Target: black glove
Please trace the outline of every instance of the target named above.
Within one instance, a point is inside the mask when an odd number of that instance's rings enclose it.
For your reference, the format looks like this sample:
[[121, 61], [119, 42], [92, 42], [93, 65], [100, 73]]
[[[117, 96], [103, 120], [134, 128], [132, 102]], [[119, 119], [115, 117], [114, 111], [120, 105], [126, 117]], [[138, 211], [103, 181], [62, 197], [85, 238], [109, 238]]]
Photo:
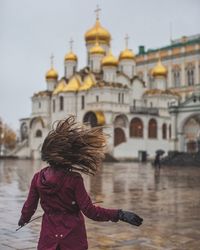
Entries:
[[119, 210], [119, 220], [123, 221], [136, 226], [140, 226], [142, 224], [143, 220], [142, 218], [132, 212], [127, 211]]
[[27, 223], [25, 223], [23, 218], [21, 216], [18, 222], [18, 226], [22, 227]]

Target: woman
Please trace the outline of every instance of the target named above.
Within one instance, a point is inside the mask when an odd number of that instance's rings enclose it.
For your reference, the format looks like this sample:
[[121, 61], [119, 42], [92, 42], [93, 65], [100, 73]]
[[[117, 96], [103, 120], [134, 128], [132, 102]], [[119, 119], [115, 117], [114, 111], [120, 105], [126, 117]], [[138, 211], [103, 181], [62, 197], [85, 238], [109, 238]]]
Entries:
[[38, 244], [38, 250], [53, 250], [57, 249], [64, 250], [86, 250], [88, 247], [86, 232], [83, 214], [89, 218], [96, 221], [111, 221], [116, 222], [121, 220], [137, 226], [141, 225], [143, 219], [131, 212], [123, 211], [119, 209], [107, 209], [93, 205], [91, 200], [85, 189], [82, 176], [80, 172], [87, 174], [94, 174], [99, 169], [104, 155], [104, 151], [106, 144], [106, 137], [101, 127], [90, 128], [86, 126], [78, 124], [73, 116], [71, 116], [65, 120], [58, 122], [56, 127], [49, 132], [42, 145], [42, 159], [48, 163], [48, 166], [34, 175], [29, 192], [28, 197], [22, 209], [22, 213], [18, 225], [22, 226], [29, 221], [36, 210], [40, 198], [41, 207], [44, 211], [40, 236]]

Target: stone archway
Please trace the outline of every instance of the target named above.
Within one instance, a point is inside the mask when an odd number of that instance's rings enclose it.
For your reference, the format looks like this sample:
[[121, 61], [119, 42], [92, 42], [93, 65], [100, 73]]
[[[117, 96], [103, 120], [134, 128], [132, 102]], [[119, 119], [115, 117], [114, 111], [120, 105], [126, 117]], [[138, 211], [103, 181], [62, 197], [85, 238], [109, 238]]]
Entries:
[[187, 152], [194, 153], [198, 151], [200, 151], [200, 115], [195, 115], [193, 116], [188, 118], [185, 122], [183, 126], [183, 133], [184, 139], [185, 149]]
[[114, 120], [114, 146], [116, 146], [124, 142], [126, 142], [126, 134], [125, 132], [128, 127], [128, 119], [124, 114], [120, 114], [116, 116]]
[[101, 111], [90, 111], [86, 113], [83, 118], [83, 122], [86, 123], [90, 124], [91, 127], [101, 126], [105, 125], [105, 117], [103, 112]]
[[126, 141], [125, 133], [124, 132], [122, 128], [115, 128], [114, 131], [114, 146], [116, 146]]

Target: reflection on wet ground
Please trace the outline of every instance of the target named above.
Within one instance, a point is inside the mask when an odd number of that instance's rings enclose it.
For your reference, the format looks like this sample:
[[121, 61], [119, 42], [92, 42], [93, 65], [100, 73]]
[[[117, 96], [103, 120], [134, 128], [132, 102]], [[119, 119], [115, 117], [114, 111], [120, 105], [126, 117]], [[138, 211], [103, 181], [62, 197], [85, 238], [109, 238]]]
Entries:
[[[113, 164], [104, 164], [101, 171], [94, 177], [84, 176], [85, 184], [89, 193], [94, 201], [103, 201], [102, 206], [109, 208], [120, 208], [133, 211], [137, 213], [144, 218], [144, 224], [139, 228], [134, 227], [122, 222], [115, 223], [109, 222], [96, 222], [86, 219], [89, 245], [89, 250], [102, 250], [111, 249], [134, 250], [196, 250], [200, 248], [200, 168], [188, 167], [165, 167], [160, 170], [155, 171], [150, 164], [142, 165], [138, 163], [115, 163]], [[17, 232], [15, 232], [20, 214], [21, 207], [26, 197], [32, 175], [43, 167], [40, 161], [19, 160], [15, 161], [11, 160], [0, 161], [0, 219], [1, 223], [0, 234], [0, 249], [4, 250], [11, 249], [36, 249], [40, 228], [40, 218]], [[33, 217], [43, 214], [40, 207]]]

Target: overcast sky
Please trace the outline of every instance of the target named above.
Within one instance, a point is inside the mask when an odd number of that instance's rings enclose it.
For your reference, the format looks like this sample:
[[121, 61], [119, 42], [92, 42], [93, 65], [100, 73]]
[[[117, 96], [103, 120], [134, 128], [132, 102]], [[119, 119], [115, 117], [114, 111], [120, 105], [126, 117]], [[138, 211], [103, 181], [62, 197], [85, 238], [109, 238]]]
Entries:
[[112, 36], [112, 51], [117, 57], [125, 45], [124, 38], [127, 33], [130, 37], [129, 46], [136, 54], [138, 51], [138, 46], [143, 44], [147, 48], [155, 48], [164, 46], [169, 44], [170, 38], [170, 22], [172, 29], [172, 39], [178, 38], [184, 35], [188, 36], [200, 33], [200, 0], [169, 0], [165, 1], [157, 0], [100, 0], [96, 1], [92, 0], [0, 0], [0, 117], [9, 124], [12, 128], [17, 129], [19, 125], [19, 118], [30, 117], [31, 111], [31, 97], [33, 93], [46, 89], [45, 75], [50, 66], [50, 60], [49, 58], [52, 52], [55, 57], [54, 64], [61, 78], [64, 71], [63, 60], [65, 55], [69, 49], [69, 41], [71, 37], [74, 39], [74, 50], [79, 59], [79, 68], [85, 66], [86, 58], [86, 53], [84, 37], [85, 32], [95, 24], [95, 10], [97, 3], [102, 10], [100, 14], [100, 21], [103, 27], [107, 28]]

